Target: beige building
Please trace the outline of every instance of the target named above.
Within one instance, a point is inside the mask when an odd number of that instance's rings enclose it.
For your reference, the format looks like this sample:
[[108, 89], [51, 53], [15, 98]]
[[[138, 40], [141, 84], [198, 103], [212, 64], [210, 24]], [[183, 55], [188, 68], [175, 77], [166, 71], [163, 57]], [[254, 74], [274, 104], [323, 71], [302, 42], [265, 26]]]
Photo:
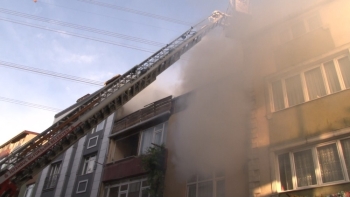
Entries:
[[[271, 1], [252, 2], [251, 16], [247, 18], [242, 17], [238, 20], [232, 21], [233, 25], [227, 34], [242, 41], [242, 47], [244, 51], [244, 64], [248, 67], [252, 68], [253, 92], [255, 102], [252, 115], [248, 161], [248, 171], [250, 196], [292, 196], [296, 197], [350, 196], [350, 111], [349, 92], [350, 84], [350, 62], [349, 55], [350, 39], [349, 35], [350, 31], [350, 2], [346, 0], [321, 0], [299, 1], [292, 0], [276, 1]], [[237, 33], [234, 28], [238, 26], [245, 30]]]

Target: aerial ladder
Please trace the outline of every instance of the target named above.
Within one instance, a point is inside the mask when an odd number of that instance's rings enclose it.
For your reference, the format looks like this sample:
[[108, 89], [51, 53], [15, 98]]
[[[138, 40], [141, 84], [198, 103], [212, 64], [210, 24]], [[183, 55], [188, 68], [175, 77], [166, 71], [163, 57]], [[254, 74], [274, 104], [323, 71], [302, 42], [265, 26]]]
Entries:
[[62, 118], [40, 134], [18, 149], [14, 151], [7, 157], [0, 162], [0, 166], [7, 166], [0, 173], [0, 197], [11, 197], [17, 195], [19, 187], [41, 171], [52, 161], [85, 135], [101, 121], [113, 113], [154, 81], [155, 81], [157, 76], [179, 59], [181, 55], [198, 43], [204, 35], [223, 22], [225, 14], [215, 10], [204, 24], [201, 23], [191, 28], [174, 40], [145, 60], [114, 80], [85, 99], [74, 109], [69, 112]]

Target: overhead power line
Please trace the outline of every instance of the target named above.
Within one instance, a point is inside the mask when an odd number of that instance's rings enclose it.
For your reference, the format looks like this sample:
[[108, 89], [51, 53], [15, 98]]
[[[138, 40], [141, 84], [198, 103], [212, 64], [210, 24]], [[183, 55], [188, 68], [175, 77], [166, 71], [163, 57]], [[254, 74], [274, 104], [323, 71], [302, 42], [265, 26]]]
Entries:
[[10, 19], [2, 18], [0, 16], [0, 20], [27, 26], [45, 30], [54, 32], [68, 35], [82, 38], [99, 42], [109, 44], [123, 47], [127, 48], [141, 51], [151, 53], [152, 53], [156, 52], [149, 49], [142, 48], [130, 45], [123, 44], [107, 40], [104, 40], [96, 38], [83, 35], [74, 33], [71, 33], [66, 31], [58, 30], [42, 26], [28, 23], [21, 21], [14, 20]]
[[11, 15], [25, 18], [48, 23], [67, 27], [85, 31], [99, 34], [114, 37], [132, 41], [151, 45], [161, 47], [165, 45], [166, 44], [162, 43], [145, 39], [140, 38], [126, 35], [108, 31], [103, 30], [86, 26], [79, 25], [75, 24], [47, 18], [42, 17], [28, 14], [11, 10], [0, 8], [0, 13], [8, 14]]
[[37, 68], [26, 66], [16, 64], [3, 61], [0, 60], [0, 66], [12, 68], [34, 73], [59, 78], [76, 82], [83, 83], [96, 86], [103, 86], [104, 83], [102, 82], [97, 81], [89, 79], [83, 78], [65, 74], [55, 72]]
[[45, 106], [37, 104], [27, 102], [13, 99], [8, 98], [4, 97], [0, 97], [0, 101], [16, 104], [30, 107], [40, 109], [49, 111], [58, 112], [62, 111], [61, 109]]
[[60, 5], [59, 5], [52, 3], [41, 0], [39, 3], [47, 4], [53, 6], [62, 8], [71, 10], [80, 12], [87, 13], [91, 14], [115, 19], [132, 23], [138, 24], [155, 28], [166, 30], [174, 32], [183, 32], [179, 30], [170, 29], [153, 25], [142, 23], [135, 21], [124, 19], [109, 15], [93, 12], [73, 8]]
[[132, 13], [149, 17], [165, 21], [179, 24], [189, 26], [193, 25], [192, 24], [192, 23], [172, 18], [154, 14], [142, 11], [124, 7], [106, 3], [98, 1], [92, 0], [77, 0], [79, 1], [97, 5], [109, 8], [123, 11]]

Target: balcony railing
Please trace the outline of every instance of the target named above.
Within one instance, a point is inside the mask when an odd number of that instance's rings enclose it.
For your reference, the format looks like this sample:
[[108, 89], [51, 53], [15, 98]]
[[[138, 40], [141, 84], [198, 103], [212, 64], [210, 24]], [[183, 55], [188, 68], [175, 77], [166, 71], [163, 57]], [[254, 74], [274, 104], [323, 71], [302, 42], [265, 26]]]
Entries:
[[144, 108], [133, 113], [123, 118], [116, 121], [114, 125], [112, 133], [115, 133], [122, 130], [142, 122], [152, 118], [164, 112], [169, 111], [171, 110], [172, 104], [172, 96], [171, 96], [164, 98], [148, 105], [144, 107]]

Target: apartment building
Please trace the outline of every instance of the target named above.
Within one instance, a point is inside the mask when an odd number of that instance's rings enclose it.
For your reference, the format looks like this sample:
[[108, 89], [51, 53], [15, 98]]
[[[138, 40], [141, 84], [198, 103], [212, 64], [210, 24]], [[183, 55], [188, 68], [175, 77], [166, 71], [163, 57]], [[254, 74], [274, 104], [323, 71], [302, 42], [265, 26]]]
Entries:
[[[36, 136], [38, 135], [38, 133], [26, 130], [24, 130], [0, 146], [0, 160], [6, 159], [6, 157]], [[31, 195], [34, 185], [35, 181], [35, 177], [31, 180], [26, 183], [23, 187], [23, 195], [27, 197]], [[3, 173], [5, 169], [6, 165], [4, 164], [1, 168], [0, 173]]]
[[231, 29], [226, 33], [234, 38], [241, 39], [244, 52], [244, 64], [253, 68], [253, 86], [254, 103], [251, 120], [251, 130], [249, 136], [250, 147], [248, 147], [248, 180], [250, 196], [312, 197], [329, 196], [350, 196], [350, 156], [349, 151], [350, 135], [350, 105], [349, 101], [350, 75], [350, 37], [349, 12], [350, 2], [345, 0], [321, 0], [299, 1], [287, 0], [285, 1], [264, 1], [252, 3], [251, 15], [232, 22], [242, 27], [242, 32], [235, 32]]

